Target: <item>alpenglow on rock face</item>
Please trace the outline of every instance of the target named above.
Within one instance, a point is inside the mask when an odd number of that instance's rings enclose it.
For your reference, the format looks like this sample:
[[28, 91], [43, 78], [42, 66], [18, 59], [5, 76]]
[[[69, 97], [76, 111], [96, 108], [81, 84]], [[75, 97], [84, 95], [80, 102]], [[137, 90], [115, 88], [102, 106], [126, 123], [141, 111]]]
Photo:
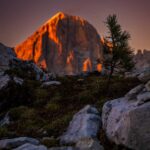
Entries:
[[83, 71], [92, 71], [101, 69], [97, 61], [98, 59], [101, 60], [103, 59], [101, 46], [100, 42], [100, 38], [96, 30], [93, 26], [83, 19], [76, 16], [72, 16], [59, 12], [41, 27], [30, 37], [26, 41], [19, 45], [14, 48], [18, 58], [25, 60], [33, 60], [37, 64], [42, 67], [48, 69], [48, 71], [58, 74], [67, 74], [69, 75], [81, 73]]

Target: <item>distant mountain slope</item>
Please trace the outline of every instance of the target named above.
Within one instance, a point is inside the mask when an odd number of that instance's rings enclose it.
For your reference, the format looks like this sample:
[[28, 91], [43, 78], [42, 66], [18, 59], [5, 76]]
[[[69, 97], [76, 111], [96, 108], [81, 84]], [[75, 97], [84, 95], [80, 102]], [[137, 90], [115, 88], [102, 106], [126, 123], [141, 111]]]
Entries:
[[93, 71], [101, 68], [97, 64], [97, 59], [102, 60], [103, 58], [102, 49], [100, 43], [100, 38], [96, 30], [93, 26], [83, 19], [79, 17], [75, 16], [71, 16], [61, 12], [58, 13], [48, 21], [41, 27], [31, 36], [25, 41], [19, 45], [14, 48], [18, 58], [25, 60], [33, 60], [37, 64], [42, 67], [48, 69], [48, 71], [58, 74], [77, 74], [83, 71]]
[[8, 68], [9, 64], [9, 61], [16, 56], [14, 52], [11, 48], [7, 47], [4, 45], [0, 43], [0, 70], [4, 70]]
[[141, 51], [143, 50], [138, 50], [137, 54], [134, 56], [135, 66], [136, 70], [141, 71], [148, 69], [150, 70], [150, 50], [145, 50]]

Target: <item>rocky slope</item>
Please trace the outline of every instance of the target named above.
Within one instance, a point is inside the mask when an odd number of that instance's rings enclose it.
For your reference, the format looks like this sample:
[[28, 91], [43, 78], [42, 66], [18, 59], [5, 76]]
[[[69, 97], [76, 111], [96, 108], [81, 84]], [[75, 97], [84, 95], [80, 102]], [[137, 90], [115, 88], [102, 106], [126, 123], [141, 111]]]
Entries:
[[60, 74], [77, 74], [83, 71], [90, 71], [97, 70], [101, 70], [100, 64], [97, 64], [97, 59], [103, 60], [103, 56], [101, 47], [100, 42], [100, 38], [97, 32], [94, 27], [85, 20], [79, 17], [73, 16], [68, 15], [61, 12], [58, 13], [48, 21], [41, 27], [31, 36], [25, 41], [19, 45], [14, 48], [18, 58], [25, 60], [33, 60], [35, 63], [53, 73]]
[[145, 70], [149, 68], [150, 70], [150, 50], [142, 50], [144, 51], [138, 50], [137, 54], [134, 56], [135, 66], [135, 67], [137, 71], [141, 71]]
[[9, 61], [11, 60], [16, 56], [14, 52], [11, 48], [7, 47], [4, 45], [0, 43], [0, 70], [5, 70], [9, 68]]

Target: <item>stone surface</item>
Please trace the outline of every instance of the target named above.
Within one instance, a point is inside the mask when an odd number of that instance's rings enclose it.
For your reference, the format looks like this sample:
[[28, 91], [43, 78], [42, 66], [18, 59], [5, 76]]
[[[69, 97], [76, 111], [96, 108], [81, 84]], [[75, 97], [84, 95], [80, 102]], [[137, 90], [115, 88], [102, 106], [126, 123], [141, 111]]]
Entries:
[[103, 56], [100, 42], [100, 38], [95, 28], [85, 20], [79, 17], [75, 16], [71, 16], [61, 12], [58, 13], [48, 21], [31, 36], [21, 44], [15, 47], [15, 51], [18, 58], [25, 60], [33, 60], [37, 64], [42, 67], [46, 69], [50, 72], [55, 73], [61, 75], [67, 74], [68, 75], [72, 75], [80, 73], [83, 71], [90, 71], [97, 70], [97, 59], [102, 60]]
[[0, 78], [0, 90], [6, 87], [7, 87], [8, 84], [10, 80], [10, 77], [7, 75], [1, 75]]
[[148, 68], [147, 70], [141, 73], [138, 77], [139, 80], [145, 83], [146, 81], [147, 83], [150, 79], [150, 70]]
[[146, 84], [145, 86], [147, 91], [149, 91], [150, 93], [150, 79]]
[[0, 90], [7, 87], [9, 82], [13, 80], [16, 84], [22, 85], [24, 81], [24, 80], [15, 76], [14, 76], [12, 80], [9, 76], [10, 75], [4, 74], [6, 75], [3, 74], [1, 75], [0, 76]]
[[144, 87], [144, 86], [145, 85], [141, 84], [137, 86], [128, 92], [125, 96], [128, 100], [135, 99], [138, 93], [141, 92]]
[[[108, 102], [104, 104], [102, 112], [102, 116], [103, 128], [104, 129], [109, 140], [113, 141], [114, 142], [119, 145], [123, 145], [129, 148], [139, 150], [146, 150], [150, 149], [150, 105], [149, 92], [146, 92], [144, 87], [141, 91], [137, 90], [137, 96], [132, 99], [128, 100], [125, 95], [125, 97], [113, 100]], [[134, 88], [137, 89], [137, 88], [138, 87]]]
[[0, 43], [0, 70], [5, 70], [9, 68], [9, 61], [11, 60], [16, 56], [14, 52], [11, 48], [7, 47], [4, 45]]
[[18, 137], [20, 138], [8, 139], [0, 140], [0, 149], [8, 149], [15, 148], [24, 144], [28, 143], [36, 145], [40, 144], [39, 143], [39, 141], [33, 138], [25, 137]]
[[135, 66], [136, 70], [142, 72], [145, 70], [148, 70], [146, 69], [150, 68], [150, 50], [145, 50], [141, 51], [143, 50], [138, 50], [137, 54], [135, 54], [134, 58]]
[[67, 147], [56, 147], [50, 148], [47, 150], [80, 150], [80, 149], [73, 147], [69, 146]]
[[11, 124], [10, 123], [10, 120], [9, 113], [6, 113], [4, 117], [0, 120], [0, 127], [7, 125]]
[[26, 74], [31, 74], [31, 72], [35, 74], [36, 78], [36, 80], [47, 81], [48, 79], [47, 75], [43, 72], [43, 70], [36, 65], [36, 64], [31, 61], [23, 61], [17, 58], [15, 58], [11, 61], [10, 65], [11, 69], [15, 69], [26, 70]]
[[76, 147], [80, 149], [78, 150], [104, 150], [103, 146], [101, 146], [99, 141], [97, 139], [87, 138], [83, 138], [85, 139], [81, 139], [81, 140], [77, 142]]
[[20, 85], [22, 85], [24, 81], [24, 80], [18, 77], [14, 77], [13, 79], [15, 82], [16, 83]]
[[80, 139], [87, 138], [96, 138], [101, 125], [101, 120], [100, 115], [97, 109], [96, 108], [89, 105], [88, 105], [82, 109], [76, 114], [73, 117], [72, 121], [71, 121], [67, 130], [60, 138], [60, 142], [63, 144], [70, 144], [78, 142]]
[[49, 82], [44, 82], [42, 85], [42, 87], [45, 87], [53, 85], [61, 85], [61, 82], [57, 81], [47, 81]]
[[13, 149], [14, 150], [47, 150], [47, 148], [43, 145], [34, 145], [29, 143], [25, 143], [27, 144], [24, 144], [21, 146], [17, 148]]
[[137, 97], [138, 103], [136, 104], [140, 105], [148, 101], [150, 101], [150, 92], [143, 92], [145, 93], [138, 94]]

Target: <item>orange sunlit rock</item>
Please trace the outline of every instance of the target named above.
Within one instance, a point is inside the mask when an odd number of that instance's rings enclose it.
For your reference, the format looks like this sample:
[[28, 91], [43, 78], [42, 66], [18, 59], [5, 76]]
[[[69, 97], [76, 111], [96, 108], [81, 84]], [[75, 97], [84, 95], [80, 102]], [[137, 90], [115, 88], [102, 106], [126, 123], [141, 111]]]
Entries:
[[105, 41], [104, 37], [102, 35], [100, 38], [101, 43], [104, 45]]
[[111, 51], [113, 47], [113, 46], [112, 42], [109, 41], [102, 36], [101, 35], [100, 41], [103, 45], [107, 45], [110, 49]]
[[41, 68], [46, 69], [47, 67], [46, 61], [44, 59], [42, 62], [41, 60], [40, 66], [41, 64]]
[[[90, 71], [96, 68], [95, 60], [99, 59], [102, 60], [103, 58], [103, 54], [102, 49], [100, 41], [99, 43], [100, 38], [95, 28], [85, 20], [80, 17], [68, 15], [62, 12], [59, 12], [42, 26], [31, 36], [24, 42], [14, 48], [15, 51], [18, 58], [25, 60], [33, 60], [35, 63], [49, 71], [58, 74], [76, 74], [81, 73], [81, 70]], [[83, 67], [83, 58], [89, 58], [89, 60], [86, 60]]]
[[100, 72], [102, 71], [102, 64], [98, 63], [100, 64], [97, 64], [97, 71]]
[[73, 62], [74, 56], [73, 52], [72, 50], [67, 58], [67, 64], [71, 64], [72, 60]]
[[83, 72], [93, 71], [92, 70], [92, 64], [90, 58], [87, 58], [83, 63]]

